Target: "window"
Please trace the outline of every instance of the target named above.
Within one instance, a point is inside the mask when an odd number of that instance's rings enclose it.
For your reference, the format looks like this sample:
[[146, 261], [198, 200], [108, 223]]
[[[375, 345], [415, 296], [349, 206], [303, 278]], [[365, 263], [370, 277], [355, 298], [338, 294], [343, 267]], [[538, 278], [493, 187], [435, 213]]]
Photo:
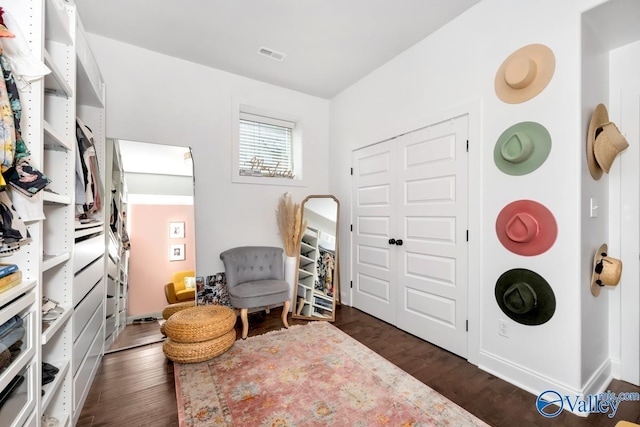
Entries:
[[248, 113], [240, 112], [238, 142], [238, 171], [241, 176], [280, 178], [294, 179], [294, 161], [293, 136], [295, 123], [283, 120]]

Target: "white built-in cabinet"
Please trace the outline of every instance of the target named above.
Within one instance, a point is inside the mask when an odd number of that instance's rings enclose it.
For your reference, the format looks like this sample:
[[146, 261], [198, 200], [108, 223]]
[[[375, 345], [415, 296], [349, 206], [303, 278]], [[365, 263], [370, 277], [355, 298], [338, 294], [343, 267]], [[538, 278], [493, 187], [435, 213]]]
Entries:
[[106, 197], [109, 202], [107, 208], [109, 224], [106, 235], [107, 253], [107, 289], [105, 331], [106, 342], [105, 348], [109, 347], [118, 334], [123, 330], [127, 323], [128, 267], [128, 261], [129, 251], [125, 248], [127, 239], [126, 234], [126, 214], [127, 204], [126, 199], [127, 191], [121, 155], [117, 141], [106, 139], [106, 180], [107, 186]]
[[[107, 284], [105, 277], [107, 267], [105, 251], [106, 207], [95, 215], [96, 222], [88, 225], [76, 221], [75, 189], [76, 181], [76, 117], [80, 118], [92, 131], [103, 183], [105, 167], [105, 89], [97, 66], [84, 37], [84, 31], [72, 1], [51, 0], [0, 0], [0, 5], [14, 17], [28, 41], [34, 56], [40, 57], [52, 71], [47, 77], [34, 82], [21, 93], [23, 136], [30, 150], [32, 164], [42, 170], [52, 181], [48, 191], [41, 191], [29, 201], [33, 212], [40, 212], [45, 215], [24, 218], [31, 237], [30, 242], [13, 255], [0, 261], [17, 264], [23, 274], [23, 283], [0, 294], [0, 325], [17, 314], [21, 316], [25, 330], [23, 347], [18, 358], [0, 374], [0, 390], [4, 389], [17, 376], [23, 377], [20, 384], [0, 409], [0, 426], [40, 426], [42, 415], [50, 415], [59, 420], [61, 426], [75, 426], [104, 351]], [[41, 301], [44, 296], [57, 302], [65, 311], [53, 322], [42, 322]], [[59, 369], [54, 381], [42, 386], [41, 362], [52, 364]], [[12, 199], [25, 196], [12, 192]]]

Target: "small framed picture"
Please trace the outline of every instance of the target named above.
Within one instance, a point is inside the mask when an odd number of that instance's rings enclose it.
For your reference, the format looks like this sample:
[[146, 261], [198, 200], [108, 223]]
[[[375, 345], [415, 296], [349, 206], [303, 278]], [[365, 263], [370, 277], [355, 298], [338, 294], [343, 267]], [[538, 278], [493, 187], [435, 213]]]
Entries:
[[183, 222], [170, 222], [170, 238], [184, 238], [185, 236], [185, 223]]
[[185, 260], [185, 244], [171, 244], [169, 250], [169, 261], [180, 261]]

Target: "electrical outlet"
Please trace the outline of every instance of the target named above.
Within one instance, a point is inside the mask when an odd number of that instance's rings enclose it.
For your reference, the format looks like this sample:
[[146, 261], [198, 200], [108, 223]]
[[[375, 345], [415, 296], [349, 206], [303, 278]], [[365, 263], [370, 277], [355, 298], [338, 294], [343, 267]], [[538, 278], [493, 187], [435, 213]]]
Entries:
[[509, 337], [508, 330], [508, 323], [504, 320], [499, 320], [498, 323], [498, 327], [499, 327], [498, 331], [499, 335], [503, 336], [507, 338]]

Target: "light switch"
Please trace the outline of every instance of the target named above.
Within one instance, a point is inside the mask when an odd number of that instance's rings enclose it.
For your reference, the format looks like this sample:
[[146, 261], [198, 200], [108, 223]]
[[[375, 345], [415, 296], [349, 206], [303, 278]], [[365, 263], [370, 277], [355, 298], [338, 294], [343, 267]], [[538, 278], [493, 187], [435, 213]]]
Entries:
[[598, 200], [594, 198], [591, 198], [590, 201], [590, 217], [592, 218], [596, 218], [598, 215], [598, 210], [599, 206], [598, 205]]

